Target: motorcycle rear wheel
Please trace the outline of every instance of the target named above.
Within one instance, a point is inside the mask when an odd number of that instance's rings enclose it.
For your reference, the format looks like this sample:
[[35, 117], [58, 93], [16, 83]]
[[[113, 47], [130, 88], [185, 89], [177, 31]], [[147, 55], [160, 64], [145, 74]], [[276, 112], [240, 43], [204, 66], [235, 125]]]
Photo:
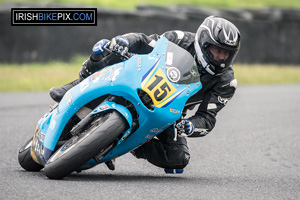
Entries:
[[36, 172], [40, 171], [43, 167], [43, 166], [39, 164], [34, 161], [31, 155], [31, 147], [32, 139], [34, 138], [32, 138], [29, 140], [20, 148], [18, 156], [18, 160], [21, 167], [27, 171], [31, 171]]
[[95, 119], [91, 124], [92, 125], [79, 136], [74, 136], [54, 153], [50, 158], [46, 164], [44, 169], [46, 176], [50, 179], [61, 179], [78, 169], [89, 160], [94, 157], [100, 152], [107, 148], [122, 132], [126, 128], [126, 123], [122, 116], [117, 111], [113, 111], [113, 112], [105, 114], [105, 115]]

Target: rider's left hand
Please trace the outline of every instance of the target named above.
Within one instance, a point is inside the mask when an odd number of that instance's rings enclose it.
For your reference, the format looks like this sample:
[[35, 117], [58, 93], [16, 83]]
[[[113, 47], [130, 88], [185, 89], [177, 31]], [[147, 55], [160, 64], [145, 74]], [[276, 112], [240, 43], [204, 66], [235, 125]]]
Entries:
[[103, 39], [101, 40], [94, 45], [92, 51], [93, 49], [93, 53], [97, 55], [98, 54], [102, 53], [109, 44], [109, 40], [105, 39]]
[[179, 123], [177, 123], [175, 127], [176, 127], [177, 131], [179, 137], [184, 137], [191, 136], [194, 132], [194, 126], [190, 120], [186, 119], [182, 119]]
[[123, 56], [128, 52], [129, 46], [129, 41], [123, 36], [117, 36], [111, 40], [110, 47], [111, 50], [116, 52]]

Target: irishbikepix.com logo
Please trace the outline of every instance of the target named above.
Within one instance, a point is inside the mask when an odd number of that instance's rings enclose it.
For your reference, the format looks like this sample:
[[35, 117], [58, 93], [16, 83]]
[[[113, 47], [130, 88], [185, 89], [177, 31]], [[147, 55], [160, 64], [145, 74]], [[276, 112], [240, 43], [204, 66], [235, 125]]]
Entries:
[[56, 26], [60, 25], [79, 26], [97, 26], [97, 9], [95, 8], [55, 8], [11, 8], [11, 25], [15, 26], [34, 25], [39, 26], [52, 25]]

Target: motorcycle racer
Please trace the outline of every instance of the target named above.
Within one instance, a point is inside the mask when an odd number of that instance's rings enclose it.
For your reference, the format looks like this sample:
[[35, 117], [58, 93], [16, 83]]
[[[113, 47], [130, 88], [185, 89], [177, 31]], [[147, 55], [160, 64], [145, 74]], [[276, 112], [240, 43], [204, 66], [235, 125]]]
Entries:
[[[145, 54], [151, 52], [157, 40], [161, 37], [165, 37], [170, 41], [187, 50], [195, 59], [200, 75], [202, 85], [202, 89], [188, 100], [183, 113], [183, 117], [175, 126], [171, 126], [159, 135], [132, 152], [138, 158], [142, 158], [147, 160], [154, 165], [166, 169], [183, 169], [188, 164], [190, 157], [186, 136], [191, 137], [202, 137], [211, 132], [215, 125], [217, 113], [222, 109], [233, 96], [237, 87], [237, 80], [235, 79], [232, 65], [239, 51], [240, 45], [240, 33], [236, 26], [229, 21], [220, 17], [210, 16], [205, 19], [198, 29], [196, 33], [187, 32], [176, 30], [172, 31], [168, 31], [161, 35], [155, 34], [149, 36], [143, 33], [129, 33], [121, 36], [117, 36], [109, 41], [104, 39], [95, 44], [93, 48], [93, 52], [87, 61], [84, 62], [79, 74], [79, 79], [60, 87], [51, 88], [50, 95], [55, 101], [59, 102], [67, 91], [87, 77], [105, 66], [114, 64], [122, 60], [117, 60], [109, 61], [102, 59], [110, 54], [103, 49], [108, 48], [123, 55], [128, 52], [140, 54]], [[187, 109], [193, 109], [197, 104], [199, 106], [194, 116], [188, 118], [184, 118]], [[113, 170], [115, 167], [113, 161], [106, 163], [109, 168]], [[180, 137], [174, 142], [174, 134], [175, 128]]]

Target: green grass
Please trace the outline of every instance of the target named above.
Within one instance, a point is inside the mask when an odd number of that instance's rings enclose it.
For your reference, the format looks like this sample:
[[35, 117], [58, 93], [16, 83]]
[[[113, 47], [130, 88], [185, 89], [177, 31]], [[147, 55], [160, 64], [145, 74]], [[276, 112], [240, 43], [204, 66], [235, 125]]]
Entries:
[[[165, 1], [157, 0], [128, 0], [124, 1], [116, 0], [45, 0], [42, 2], [55, 3], [60, 3], [84, 5], [88, 5], [100, 7], [105, 7], [121, 9], [133, 10], [136, 6], [145, 4], [148, 5], [165, 6], [177, 4], [183, 5], [187, 5], [200, 7], [221, 8], [256, 8], [273, 7], [296, 8], [300, 9], [300, 4], [299, 0], [289, 0], [285, 1], [271, 0], [163, 0]], [[38, 0], [17, 0], [13, 2], [41, 2]], [[4, 2], [9, 0], [0, 0], [0, 2]]]
[[290, 66], [268, 65], [262, 65], [256, 64], [258, 65], [235, 64], [234, 67], [235, 73], [235, 77], [237, 78], [239, 86], [240, 85], [250, 85], [275, 84], [300, 84], [300, 66]]
[[[0, 64], [0, 92], [9, 92], [32, 91], [47, 91], [54, 86], [60, 86], [78, 78], [78, 73], [81, 68], [81, 64], [87, 57], [76, 57], [70, 63], [62, 62], [52, 62], [44, 64], [39, 63], [18, 65], [16, 64]], [[235, 64], [235, 74], [239, 85], [250, 85], [257, 84], [255, 85], [268, 84], [300, 84], [300, 66], [281, 66], [281, 67], [274, 65], [255, 65]]]
[[23, 64], [22, 65], [16, 64], [0, 64], [0, 92], [9, 92], [32, 91], [45, 91], [49, 90], [52, 86], [60, 86], [77, 78], [78, 78], [78, 73], [84, 60], [87, 58], [79, 58], [73, 59], [73, 61], [68, 63], [56, 61], [47, 63]]

